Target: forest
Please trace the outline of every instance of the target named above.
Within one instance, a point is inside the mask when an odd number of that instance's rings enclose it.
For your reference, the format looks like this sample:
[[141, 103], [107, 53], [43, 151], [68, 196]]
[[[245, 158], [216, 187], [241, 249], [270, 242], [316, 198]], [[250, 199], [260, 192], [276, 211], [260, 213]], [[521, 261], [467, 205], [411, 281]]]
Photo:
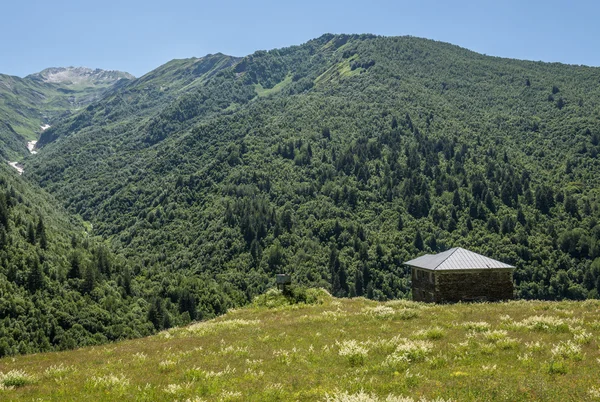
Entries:
[[[362, 296], [381, 301], [410, 297], [410, 277], [402, 261], [460, 246], [516, 266], [514, 278], [517, 298], [555, 300], [600, 297], [599, 122], [600, 69], [488, 57], [449, 44], [411, 37], [381, 37], [370, 35], [326, 35], [299, 46], [258, 52], [240, 59], [218, 54], [196, 59], [176, 60], [108, 92], [102, 99], [59, 121], [41, 135], [39, 154], [26, 157], [21, 187], [44, 196], [19, 198], [16, 184], [3, 183], [6, 223], [2, 268], [4, 298], [48, 319], [39, 329], [21, 314], [6, 315], [4, 328], [20, 323], [23, 343], [5, 346], [3, 354], [62, 348], [137, 336], [225, 313], [227, 309], [244, 305], [273, 286], [276, 273], [290, 273], [295, 284], [325, 288], [338, 297]], [[79, 229], [48, 225], [44, 211], [66, 215]], [[70, 322], [52, 322], [53, 309], [74, 312]], [[42, 246], [42, 236], [53, 256]]]

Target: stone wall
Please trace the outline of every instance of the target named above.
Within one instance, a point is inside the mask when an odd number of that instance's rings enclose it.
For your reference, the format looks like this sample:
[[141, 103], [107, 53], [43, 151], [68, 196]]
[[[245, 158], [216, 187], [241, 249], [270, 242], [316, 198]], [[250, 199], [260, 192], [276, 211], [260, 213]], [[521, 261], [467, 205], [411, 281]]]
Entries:
[[411, 267], [412, 291], [414, 301], [429, 302], [487, 301], [509, 300], [513, 298], [513, 282], [512, 278], [513, 270], [505, 269], [490, 269], [455, 271], [432, 271]]
[[435, 295], [435, 302], [478, 301], [495, 301], [513, 299], [513, 282], [512, 278], [513, 270], [503, 269], [499, 270], [487, 269], [481, 270], [451, 271], [439, 271], [435, 273], [435, 286], [436, 290]]
[[435, 272], [411, 267], [412, 283], [412, 292], [414, 301], [429, 302], [434, 302], [436, 290], [435, 287]]

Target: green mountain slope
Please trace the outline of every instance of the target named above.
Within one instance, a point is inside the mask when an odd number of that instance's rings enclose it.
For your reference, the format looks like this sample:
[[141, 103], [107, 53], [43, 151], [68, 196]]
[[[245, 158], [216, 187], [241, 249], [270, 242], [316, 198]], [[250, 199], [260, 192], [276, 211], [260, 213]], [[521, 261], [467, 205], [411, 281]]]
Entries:
[[94, 70], [83, 68], [50, 68], [23, 78], [0, 74], [0, 120], [2, 124], [0, 128], [0, 137], [3, 141], [0, 145], [0, 156], [4, 159], [19, 159], [28, 154], [26, 144], [28, 140], [37, 140], [42, 130], [42, 126], [51, 125], [59, 117], [63, 117], [101, 98], [106, 91], [115, 85], [119, 85], [122, 78], [126, 80], [135, 78], [129, 74], [117, 71]]
[[[110, 137], [130, 131], [126, 127], [141, 125], [147, 126], [151, 117], [159, 113], [165, 106], [170, 104], [186, 94], [195, 93], [199, 88], [203, 88], [205, 81], [221, 70], [230, 67], [239, 59], [219, 54], [202, 57], [179, 60], [174, 60], [164, 65], [136, 80], [129, 82], [105, 95], [101, 101], [88, 107], [72, 119], [45, 131], [41, 136], [38, 145], [42, 146], [59, 138], [83, 131], [89, 132], [89, 135], [97, 136], [110, 129]], [[124, 138], [123, 143], [129, 146], [140, 147], [132, 138]]]
[[24, 180], [10, 167], [2, 162], [0, 166], [0, 356], [54, 350], [68, 349], [149, 334], [153, 328], [147, 317], [148, 303], [135, 297], [136, 281], [131, 279], [131, 272], [126, 261], [114, 255], [101, 240], [89, 235], [90, 227], [85, 227], [81, 220], [68, 215], [55, 199], [35, 185]]
[[33, 355], [0, 360], [0, 397], [7, 400], [86, 400], [103, 401], [126, 400], [171, 401], [324, 401], [335, 402], [358, 401], [372, 402], [387, 401], [595, 401], [600, 395], [597, 377], [600, 304], [595, 300], [580, 302], [521, 301], [487, 304], [429, 305], [402, 300], [380, 303], [358, 298], [349, 300], [320, 296], [321, 303], [285, 305], [279, 296], [271, 292], [253, 306], [231, 312], [217, 319], [163, 332], [153, 337], [66, 352]]
[[[220, 300], [200, 309], [210, 314], [245, 302], [268, 287], [276, 272], [291, 272], [298, 283], [328, 287], [336, 296], [363, 295], [380, 300], [409, 296], [409, 278], [401, 263], [419, 254], [462, 246], [517, 266], [515, 277], [518, 297], [555, 299], [597, 297], [600, 264], [598, 192], [599, 110], [598, 106], [600, 69], [492, 58], [447, 44], [410, 37], [340, 36], [326, 35], [300, 46], [256, 53], [241, 60], [228, 59], [219, 71], [199, 79], [190, 91], [179, 90], [172, 96], [153, 96], [148, 109], [137, 105], [146, 96], [127, 88], [143, 88], [144, 76], [49, 131], [41, 154], [26, 161], [26, 172], [75, 212], [94, 223], [94, 233], [111, 239], [114, 248], [133, 261], [147, 297], [160, 297], [173, 323], [185, 322], [182, 295], [189, 294], [199, 301], [209, 280], [221, 286]], [[204, 62], [179, 61], [149, 74], [168, 77], [171, 69], [193, 70]], [[158, 82], [147, 91], [161, 91]]]

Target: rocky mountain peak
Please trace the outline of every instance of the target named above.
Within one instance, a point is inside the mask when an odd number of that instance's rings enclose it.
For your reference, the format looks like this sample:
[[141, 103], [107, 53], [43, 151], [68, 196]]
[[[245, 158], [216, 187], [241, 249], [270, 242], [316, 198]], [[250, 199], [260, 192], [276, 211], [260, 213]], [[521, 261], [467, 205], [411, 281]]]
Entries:
[[85, 67], [52, 67], [42, 70], [41, 72], [30, 75], [29, 78], [36, 79], [46, 82], [67, 85], [102, 86], [111, 84], [121, 79], [134, 79], [135, 77], [129, 73], [115, 70], [111, 70], [93, 69]]

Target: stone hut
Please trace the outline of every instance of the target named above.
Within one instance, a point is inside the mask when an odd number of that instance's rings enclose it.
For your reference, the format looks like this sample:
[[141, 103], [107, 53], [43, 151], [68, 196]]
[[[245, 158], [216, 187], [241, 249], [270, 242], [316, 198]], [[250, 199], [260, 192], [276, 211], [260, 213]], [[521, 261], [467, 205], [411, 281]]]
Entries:
[[470, 251], [462, 248], [453, 248], [439, 254], [422, 256], [404, 263], [406, 265], [411, 267], [413, 300], [427, 302], [489, 301], [513, 299], [513, 274], [515, 267]]

